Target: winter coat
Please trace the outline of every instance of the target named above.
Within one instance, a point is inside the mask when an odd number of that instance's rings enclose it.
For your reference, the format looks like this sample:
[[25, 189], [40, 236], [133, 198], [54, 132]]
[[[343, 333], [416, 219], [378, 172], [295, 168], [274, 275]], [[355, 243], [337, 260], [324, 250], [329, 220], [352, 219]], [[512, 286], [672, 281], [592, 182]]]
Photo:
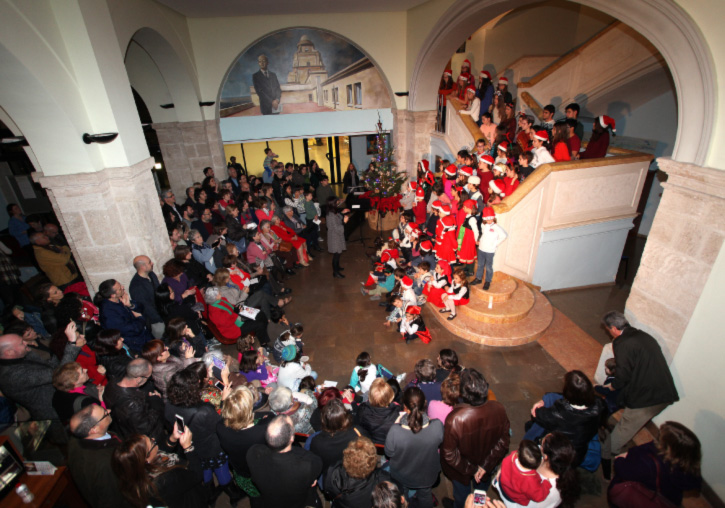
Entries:
[[140, 352], [144, 344], [153, 338], [146, 324], [146, 320], [143, 316], [135, 317], [130, 309], [125, 306], [122, 302], [114, 302], [107, 299], [101, 301], [99, 306], [101, 326], [105, 329], [116, 329], [120, 331], [126, 345], [133, 351]]
[[165, 400], [168, 383], [173, 375], [186, 367], [199, 360], [198, 358], [187, 358], [181, 359], [172, 355], [167, 359], [165, 363], [157, 363], [152, 366], [152, 377], [154, 384]]
[[342, 215], [338, 213], [330, 212], [327, 215], [326, 225], [327, 223], [328, 235], [327, 242], [328, 252], [334, 254], [339, 254], [346, 250], [346, 245], [344, 233], [344, 224]]
[[390, 476], [388, 472], [378, 469], [374, 470], [372, 474], [364, 479], [353, 478], [349, 476], [340, 461], [340, 463], [328, 469], [325, 475], [325, 491], [334, 501], [335, 508], [369, 508], [371, 505], [371, 498], [373, 490], [379, 483], [390, 480]]
[[368, 433], [375, 444], [384, 444], [389, 430], [395, 422], [401, 410], [400, 406], [394, 402], [385, 408], [371, 406], [369, 402], [365, 402], [359, 406], [357, 417], [358, 424]]

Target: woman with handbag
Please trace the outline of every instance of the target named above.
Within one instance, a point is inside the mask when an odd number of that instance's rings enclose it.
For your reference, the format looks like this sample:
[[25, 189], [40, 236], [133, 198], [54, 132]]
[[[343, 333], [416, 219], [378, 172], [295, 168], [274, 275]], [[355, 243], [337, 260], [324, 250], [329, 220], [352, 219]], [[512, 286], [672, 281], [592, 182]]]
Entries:
[[639, 508], [658, 507], [672, 507], [681, 505], [684, 491], [699, 489], [702, 481], [700, 473], [701, 457], [701, 443], [693, 432], [680, 423], [668, 421], [661, 425], [658, 441], [634, 447], [616, 458], [614, 462], [615, 474], [608, 491], [608, 500], [611, 506], [619, 508], [635, 507]]

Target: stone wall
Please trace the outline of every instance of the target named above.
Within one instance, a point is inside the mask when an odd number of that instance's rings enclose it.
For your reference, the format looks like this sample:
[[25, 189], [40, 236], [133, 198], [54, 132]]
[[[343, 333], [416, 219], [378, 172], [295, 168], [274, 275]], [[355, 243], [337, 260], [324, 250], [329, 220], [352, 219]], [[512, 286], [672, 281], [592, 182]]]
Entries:
[[186, 199], [184, 190], [196, 181], [201, 182], [204, 178], [203, 169], [209, 166], [213, 168], [218, 179], [227, 179], [226, 163], [217, 119], [205, 121], [181, 122], [173, 122], [153, 124], [159, 143], [171, 187], [177, 197], [177, 201], [182, 202]]
[[[436, 111], [426, 111], [416, 112], [405, 110], [393, 110], [394, 120], [394, 144], [396, 152], [398, 167], [408, 174], [410, 178], [416, 179], [417, 163], [421, 158], [428, 158], [431, 151], [430, 144], [430, 137], [435, 128]], [[431, 169], [433, 169], [431, 160]]]
[[81, 272], [92, 293], [101, 282], [108, 279], [115, 279], [127, 286], [135, 272], [132, 266], [132, 258], [141, 254], [149, 255], [158, 268], [172, 256], [171, 248], [152, 174], [153, 157], [129, 167], [109, 168], [96, 172], [47, 177], [40, 173], [34, 173], [34, 177], [46, 190]]
[[668, 174], [668, 181], [663, 184], [665, 189], [646, 244], [639, 269], [626, 305], [626, 313], [633, 325], [644, 329], [659, 339], [667, 357], [671, 360], [677, 349], [725, 239], [725, 172], [719, 170], [681, 163], [661, 157], [658, 161], [660, 169]]

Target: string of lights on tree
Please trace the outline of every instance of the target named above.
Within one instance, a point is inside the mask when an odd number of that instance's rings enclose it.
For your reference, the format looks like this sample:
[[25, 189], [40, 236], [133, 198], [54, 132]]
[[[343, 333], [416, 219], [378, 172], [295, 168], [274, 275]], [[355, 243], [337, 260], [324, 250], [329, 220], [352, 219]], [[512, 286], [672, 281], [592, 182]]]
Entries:
[[364, 179], [366, 186], [369, 190], [365, 195], [371, 199], [372, 206], [382, 213], [399, 208], [401, 190], [407, 179], [405, 174], [397, 171], [397, 165], [395, 161], [395, 149], [388, 144], [386, 134], [383, 129], [380, 119], [377, 124], [376, 144], [377, 152], [373, 160], [375, 168], [364, 173]]

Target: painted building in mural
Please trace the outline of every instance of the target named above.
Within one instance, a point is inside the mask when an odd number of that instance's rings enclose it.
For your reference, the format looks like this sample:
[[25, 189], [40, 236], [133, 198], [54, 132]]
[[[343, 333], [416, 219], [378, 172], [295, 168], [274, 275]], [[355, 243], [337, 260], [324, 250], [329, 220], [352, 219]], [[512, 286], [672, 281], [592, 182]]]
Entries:
[[372, 109], [387, 108], [392, 107], [389, 94], [378, 72], [369, 58], [365, 57], [338, 72], [322, 83], [322, 105], [334, 110]]

